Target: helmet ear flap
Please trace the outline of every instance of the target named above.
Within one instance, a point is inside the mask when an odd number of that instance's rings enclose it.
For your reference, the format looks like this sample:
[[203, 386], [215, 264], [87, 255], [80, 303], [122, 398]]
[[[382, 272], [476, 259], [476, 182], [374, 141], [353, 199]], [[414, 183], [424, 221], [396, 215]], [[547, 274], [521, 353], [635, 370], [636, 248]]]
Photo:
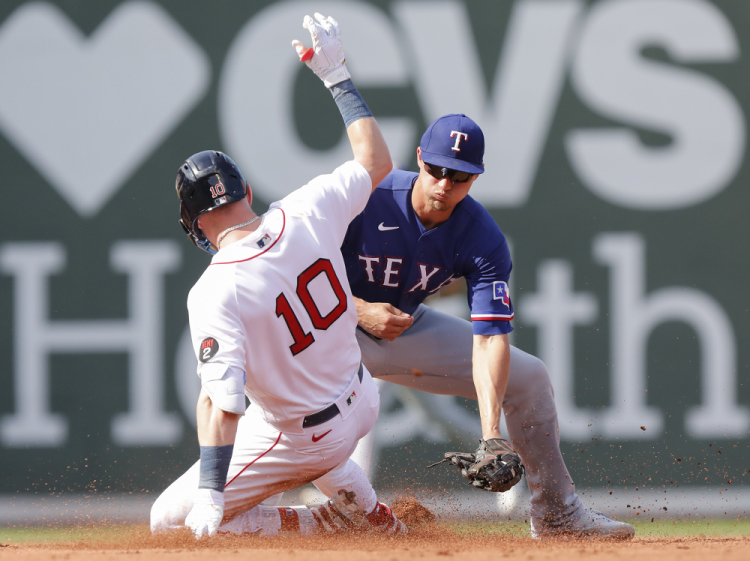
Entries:
[[188, 237], [195, 246], [207, 252], [212, 255], [216, 254], [218, 250], [205, 236], [197, 225], [197, 221], [199, 217], [197, 217], [191, 222], [187, 211], [184, 204], [181, 202], [180, 209], [180, 213], [181, 217], [179, 221], [182, 228]]

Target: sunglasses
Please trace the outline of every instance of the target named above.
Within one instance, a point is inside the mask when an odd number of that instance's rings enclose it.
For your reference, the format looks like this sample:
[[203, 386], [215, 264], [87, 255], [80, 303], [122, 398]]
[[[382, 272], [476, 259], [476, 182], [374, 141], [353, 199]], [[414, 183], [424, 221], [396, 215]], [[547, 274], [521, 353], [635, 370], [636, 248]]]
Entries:
[[446, 177], [453, 183], [459, 184], [468, 182], [474, 175], [466, 172], [451, 169], [443, 167], [441, 168], [431, 166], [425, 162], [423, 162], [426, 171], [433, 177], [439, 180], [441, 180]]

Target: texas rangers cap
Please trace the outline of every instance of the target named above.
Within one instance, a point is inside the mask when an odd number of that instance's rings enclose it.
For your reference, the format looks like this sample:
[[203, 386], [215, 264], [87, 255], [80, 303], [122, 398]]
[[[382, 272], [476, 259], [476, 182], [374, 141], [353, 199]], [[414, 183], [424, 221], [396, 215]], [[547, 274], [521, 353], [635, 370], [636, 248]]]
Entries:
[[429, 125], [421, 140], [420, 146], [422, 160], [431, 165], [453, 169], [473, 174], [480, 174], [484, 172], [483, 160], [484, 148], [484, 137], [481, 129], [473, 120], [463, 114], [449, 114], [439, 118]]

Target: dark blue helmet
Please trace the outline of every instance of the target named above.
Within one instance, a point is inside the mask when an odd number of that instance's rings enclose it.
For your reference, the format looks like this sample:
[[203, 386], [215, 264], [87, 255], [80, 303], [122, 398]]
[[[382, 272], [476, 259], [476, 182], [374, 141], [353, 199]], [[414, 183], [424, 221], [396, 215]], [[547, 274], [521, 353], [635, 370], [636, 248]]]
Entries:
[[247, 185], [239, 169], [231, 159], [221, 152], [210, 150], [195, 154], [186, 160], [179, 169], [176, 179], [175, 187], [180, 201], [180, 224], [195, 245], [211, 254], [215, 254], [217, 250], [205, 236], [197, 225], [197, 218], [205, 213], [230, 203], [242, 200], [247, 196]]

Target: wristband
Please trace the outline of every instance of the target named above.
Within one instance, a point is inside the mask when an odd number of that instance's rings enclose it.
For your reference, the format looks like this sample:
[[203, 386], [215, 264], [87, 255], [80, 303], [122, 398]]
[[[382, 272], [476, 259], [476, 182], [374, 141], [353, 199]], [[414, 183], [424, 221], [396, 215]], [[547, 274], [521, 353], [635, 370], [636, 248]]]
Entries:
[[200, 464], [199, 489], [211, 489], [222, 493], [226, 483], [228, 471], [233, 451], [233, 445], [228, 445], [224, 446], [200, 446]]
[[360, 119], [373, 116], [363, 99], [350, 79], [332, 86], [330, 90], [339, 109], [344, 120], [346, 128], [354, 122]]

